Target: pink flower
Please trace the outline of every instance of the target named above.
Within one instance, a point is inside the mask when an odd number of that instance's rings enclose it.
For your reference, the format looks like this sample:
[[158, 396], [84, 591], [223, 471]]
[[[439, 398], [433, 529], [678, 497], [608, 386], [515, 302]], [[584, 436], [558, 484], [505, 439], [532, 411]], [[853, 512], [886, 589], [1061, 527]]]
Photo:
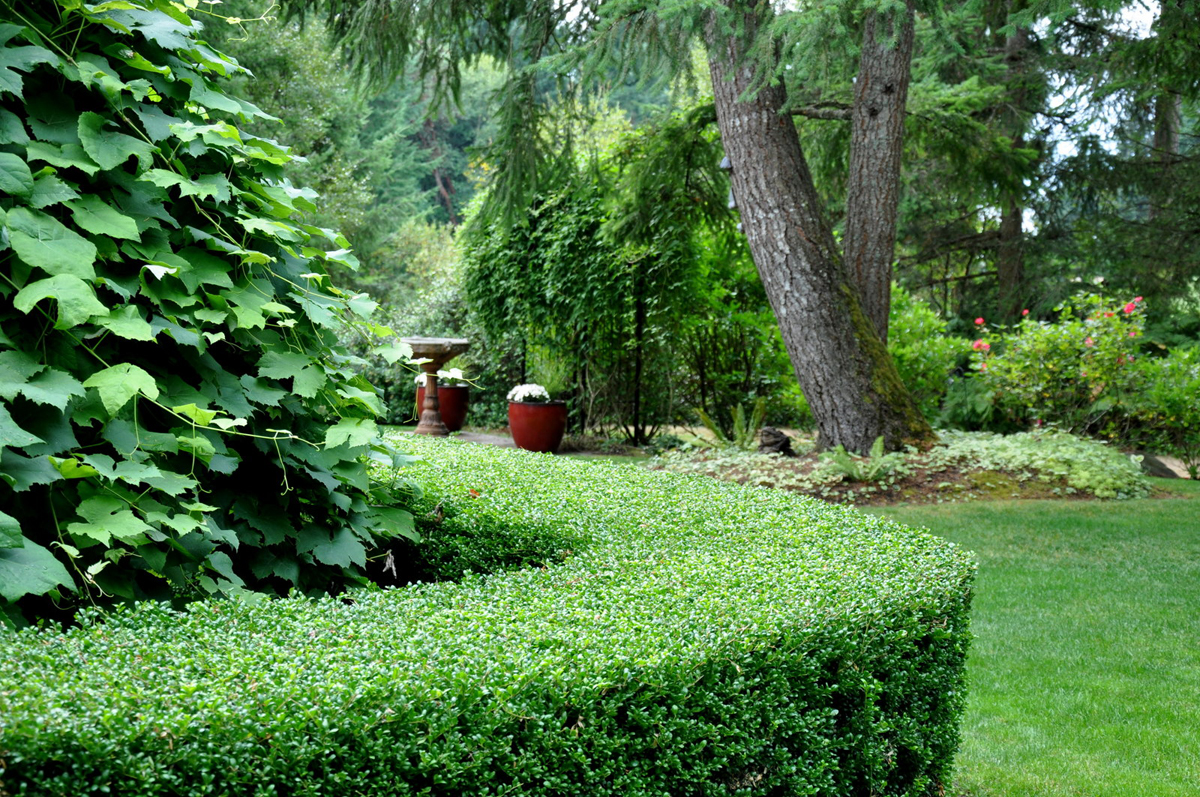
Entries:
[[1113, 317], [1115, 313], [1111, 312], [1105, 312], [1103, 317], [1109, 318]]
[[1023, 309], [1021, 313], [1023, 317], [1028, 315], [1030, 311], [1028, 310], [1030, 309]]
[[1136, 337], [1137, 335], [1137, 331], [1132, 329], [1129, 333], [1129, 337]]
[[1135, 302], [1131, 302], [1127, 304], [1123, 307], [1125, 314], [1130, 314], [1135, 310], [1137, 306]]
[[975, 324], [980, 326], [984, 325], [985, 321], [983, 317], [979, 317], [975, 319]]
[[1094, 340], [1090, 337], [1086, 337], [1084, 343], [1086, 347], [1090, 347], [1094, 346]]
[[977, 351], [984, 349], [986, 345], [983, 340], [979, 339], [972, 342], [972, 348]]
[[1142, 296], [1137, 296], [1139, 297], [1135, 297], [1133, 301], [1137, 303], [1139, 303], [1144, 300]]
[[980, 364], [980, 370], [987, 370], [988, 366], [986, 362]]

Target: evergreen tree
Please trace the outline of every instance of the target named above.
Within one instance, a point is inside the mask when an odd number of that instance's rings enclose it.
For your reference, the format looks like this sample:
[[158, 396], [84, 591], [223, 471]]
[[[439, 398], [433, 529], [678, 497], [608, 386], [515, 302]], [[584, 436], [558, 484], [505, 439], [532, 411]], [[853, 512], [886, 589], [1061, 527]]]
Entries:
[[[441, 73], [440, 86], [453, 93], [461, 81], [458, 64], [490, 51], [507, 56], [513, 72], [499, 97], [500, 123], [494, 151], [505, 153], [490, 194], [512, 219], [515, 207], [526, 207], [539, 180], [563, 165], [565, 148], [559, 148], [546, 121], [546, 94], [570, 92], [579, 69], [621, 61], [674, 67], [690, 64], [690, 44], [696, 36], [706, 44], [718, 120], [749, 245], [778, 319], [793, 364], [826, 444], [866, 452], [880, 435], [889, 447], [929, 441], [933, 433], [903, 386], [834, 239], [788, 111], [788, 95], [776, 80], [785, 65], [781, 57], [801, 56], [800, 43], [811, 43], [825, 19], [818, 13], [778, 11], [768, 3], [731, 0], [712, 6], [632, 1], [601, 3], [460, 4], [449, 8], [412, 3], [350, 3], [343, 0], [294, 0], [290, 7], [301, 12], [322, 7], [336, 35], [350, 43], [358, 66], [376, 74], [392, 74], [414, 54], [426, 73]], [[911, 8], [890, 3], [871, 9], [873, 23], [905, 40]], [[866, 73], [896, 71], [882, 60], [898, 60], [906, 76], [907, 55], [884, 46], [863, 48]], [[893, 124], [878, 155], [891, 163], [900, 144]], [[787, 38], [792, 21], [813, 16], [799, 40]], [[851, 17], [862, 10], [852, 2], [836, 11]], [[865, 105], [878, 100], [866, 92], [855, 101]], [[895, 203], [898, 194], [883, 187], [887, 202]], [[878, 204], [866, 201], [861, 207], [874, 210]]]

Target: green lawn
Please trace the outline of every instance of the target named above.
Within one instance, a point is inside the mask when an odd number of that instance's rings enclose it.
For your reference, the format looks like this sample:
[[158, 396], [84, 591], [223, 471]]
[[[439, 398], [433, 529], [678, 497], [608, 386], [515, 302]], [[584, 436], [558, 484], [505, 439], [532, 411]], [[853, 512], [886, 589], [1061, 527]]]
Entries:
[[962, 797], [1055, 797], [1059, 795], [1186, 797], [1200, 796], [1200, 483], [1155, 481], [1190, 500], [1141, 500], [1122, 502], [1044, 501], [984, 502], [871, 510], [930, 530], [977, 552], [980, 566], [972, 617], [975, 639], [968, 667], [969, 695], [955, 794]]

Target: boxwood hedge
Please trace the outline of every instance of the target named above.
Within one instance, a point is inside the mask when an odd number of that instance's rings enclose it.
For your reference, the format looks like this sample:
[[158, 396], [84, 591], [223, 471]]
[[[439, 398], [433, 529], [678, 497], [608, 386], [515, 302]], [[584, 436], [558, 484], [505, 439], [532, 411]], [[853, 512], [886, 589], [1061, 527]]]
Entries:
[[796, 496], [705, 479], [451, 443], [418, 442], [428, 487], [440, 495], [440, 514], [463, 527], [506, 525], [522, 533], [554, 528], [560, 564], [333, 598], [202, 602], [182, 614], [153, 603], [103, 616], [84, 612], [79, 628], [5, 631], [0, 640], [0, 793], [15, 795], [404, 795], [408, 794], [677, 795], [925, 795], [941, 793], [957, 743], [973, 564], [969, 554], [928, 534]]

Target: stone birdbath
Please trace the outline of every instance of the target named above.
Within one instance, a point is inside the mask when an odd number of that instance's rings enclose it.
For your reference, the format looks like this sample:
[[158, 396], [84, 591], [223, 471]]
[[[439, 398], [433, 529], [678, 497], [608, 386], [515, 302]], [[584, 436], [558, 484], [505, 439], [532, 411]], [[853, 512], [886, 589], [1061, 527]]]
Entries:
[[425, 396], [418, 425], [414, 431], [418, 434], [437, 436], [448, 436], [449, 432], [441, 419], [438, 394], [436, 373], [445, 363], [470, 348], [468, 339], [445, 338], [411, 337], [401, 339], [411, 347], [414, 359], [426, 360], [419, 365], [426, 375]]

